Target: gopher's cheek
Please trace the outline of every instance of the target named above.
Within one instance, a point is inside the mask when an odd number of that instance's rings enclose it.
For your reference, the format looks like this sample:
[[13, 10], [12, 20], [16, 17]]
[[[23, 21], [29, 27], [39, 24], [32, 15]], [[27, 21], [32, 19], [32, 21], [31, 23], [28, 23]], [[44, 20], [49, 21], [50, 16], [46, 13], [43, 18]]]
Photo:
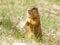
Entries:
[[31, 24], [34, 25], [36, 25], [36, 21], [31, 20]]

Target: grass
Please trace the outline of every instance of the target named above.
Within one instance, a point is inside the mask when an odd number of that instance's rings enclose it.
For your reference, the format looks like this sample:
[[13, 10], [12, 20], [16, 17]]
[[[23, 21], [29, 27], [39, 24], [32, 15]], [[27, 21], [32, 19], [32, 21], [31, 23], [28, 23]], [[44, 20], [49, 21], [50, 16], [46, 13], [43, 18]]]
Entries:
[[50, 3], [55, 4], [53, 3], [60, 5], [60, 0], [49, 0]]
[[[58, 35], [60, 32], [59, 33], [60, 27], [60, 18], [59, 14], [60, 16], [59, 11], [60, 10], [56, 11], [58, 14], [54, 15], [56, 14], [52, 14], [48, 12], [50, 11], [46, 12], [46, 11], [50, 9], [49, 8], [51, 9], [53, 4], [57, 5], [60, 4], [59, 2], [60, 2], [59, 0], [47, 0], [48, 2], [48, 4], [43, 3], [43, 1], [41, 0], [42, 1], [38, 0], [8, 0], [10, 1], [6, 0], [0, 0], [0, 18], [2, 18], [2, 22], [3, 22], [0, 26], [0, 44], [3, 45], [3, 44], [6, 45], [12, 45], [12, 43], [16, 42], [14, 41], [18, 42], [22, 43], [20, 42], [25, 43], [26, 43], [30, 45], [60, 45], [60, 36]], [[19, 22], [19, 20], [23, 21], [21, 20], [25, 20], [26, 16], [26, 13], [27, 9], [29, 6], [34, 6], [38, 7], [40, 16], [41, 20], [40, 18], [41, 22], [41, 26], [43, 35], [40, 39], [39, 37], [37, 42], [37, 40], [29, 39], [25, 38], [27, 37], [24, 38], [24, 31], [23, 33], [24, 29], [23, 29], [16, 27], [18, 22]], [[47, 3], [46, 0], [45, 2]], [[47, 10], [45, 10], [46, 8]]]

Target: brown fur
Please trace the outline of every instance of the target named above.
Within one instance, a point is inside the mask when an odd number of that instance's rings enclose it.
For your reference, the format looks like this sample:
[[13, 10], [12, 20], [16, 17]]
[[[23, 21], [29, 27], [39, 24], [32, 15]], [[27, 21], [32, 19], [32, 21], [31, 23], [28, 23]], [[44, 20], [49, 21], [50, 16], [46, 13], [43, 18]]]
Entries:
[[35, 7], [29, 7], [27, 11], [28, 15], [27, 13], [26, 23], [25, 26], [27, 31], [27, 35], [31, 37], [33, 36], [38, 37], [40, 35], [42, 35], [41, 29], [40, 18], [38, 11], [39, 10]]

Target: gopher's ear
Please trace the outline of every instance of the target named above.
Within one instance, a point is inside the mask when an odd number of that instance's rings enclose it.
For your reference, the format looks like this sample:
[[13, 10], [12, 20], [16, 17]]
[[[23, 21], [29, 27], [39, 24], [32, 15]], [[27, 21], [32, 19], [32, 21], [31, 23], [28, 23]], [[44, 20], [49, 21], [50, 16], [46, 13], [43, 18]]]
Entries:
[[38, 8], [34, 7], [33, 6], [32, 10], [38, 10]]

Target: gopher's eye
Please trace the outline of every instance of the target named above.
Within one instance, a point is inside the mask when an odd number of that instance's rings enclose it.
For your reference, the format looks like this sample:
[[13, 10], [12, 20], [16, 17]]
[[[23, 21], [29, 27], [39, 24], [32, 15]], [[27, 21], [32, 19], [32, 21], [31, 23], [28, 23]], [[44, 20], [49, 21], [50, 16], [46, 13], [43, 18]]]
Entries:
[[33, 10], [37, 9], [35, 8], [31, 9]]
[[37, 10], [37, 8], [33, 8], [32, 10]]

